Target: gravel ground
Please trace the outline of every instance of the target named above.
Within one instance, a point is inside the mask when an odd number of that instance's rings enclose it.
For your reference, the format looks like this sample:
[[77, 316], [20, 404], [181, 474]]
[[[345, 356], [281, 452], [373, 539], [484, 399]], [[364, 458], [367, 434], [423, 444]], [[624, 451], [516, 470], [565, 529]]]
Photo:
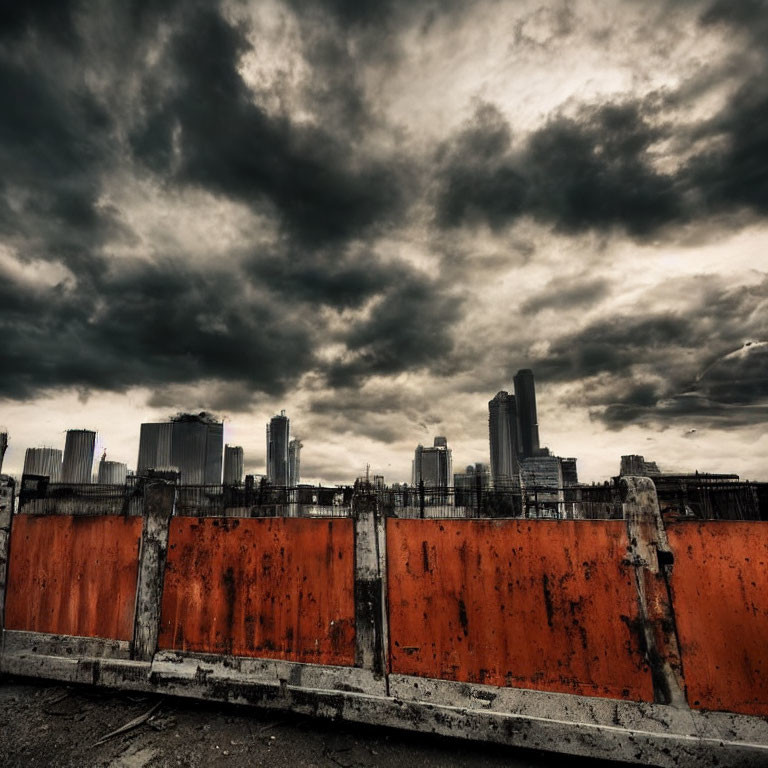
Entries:
[[[7, 767], [55, 766], [62, 768], [138, 768], [222, 766], [228, 768], [354, 768], [374, 766], [385, 768], [440, 768], [447, 765], [462, 768], [540, 768], [563, 765], [575, 768], [590, 765], [608, 768], [614, 764], [481, 744], [383, 728], [356, 726], [240, 707], [168, 697], [148, 696], [85, 687], [57, 685], [48, 682], [7, 677], [0, 679], [0, 765]], [[98, 744], [101, 738], [157, 706], [149, 721]]]

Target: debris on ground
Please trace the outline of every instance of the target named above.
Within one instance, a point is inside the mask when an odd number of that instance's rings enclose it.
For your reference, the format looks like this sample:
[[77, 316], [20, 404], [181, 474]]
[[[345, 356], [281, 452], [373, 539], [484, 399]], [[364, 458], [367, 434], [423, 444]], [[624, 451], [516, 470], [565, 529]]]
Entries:
[[382, 727], [365, 726], [191, 699], [149, 696], [85, 686], [64, 686], [50, 682], [0, 676], [0, 766], [6, 768], [209, 768], [363, 768], [530, 768], [550, 768], [566, 759], [570, 768], [607, 768], [611, 764], [433, 736], [429, 734], [393, 730]]

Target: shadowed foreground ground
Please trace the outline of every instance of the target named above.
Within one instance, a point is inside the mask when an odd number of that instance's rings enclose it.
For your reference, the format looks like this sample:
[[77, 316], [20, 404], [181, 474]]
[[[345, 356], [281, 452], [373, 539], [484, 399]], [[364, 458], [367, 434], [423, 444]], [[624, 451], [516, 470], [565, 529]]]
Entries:
[[[0, 765], [9, 768], [35, 766], [129, 768], [158, 768], [162, 766], [247, 768], [353, 768], [375, 766], [386, 768], [439, 768], [446, 765], [464, 768], [540, 768], [563, 765], [609, 768], [611, 764], [379, 728], [357, 726], [207, 702], [108, 691], [7, 677], [0, 679]], [[96, 741], [151, 709], [157, 702], [161, 702], [150, 720], [97, 746]]]

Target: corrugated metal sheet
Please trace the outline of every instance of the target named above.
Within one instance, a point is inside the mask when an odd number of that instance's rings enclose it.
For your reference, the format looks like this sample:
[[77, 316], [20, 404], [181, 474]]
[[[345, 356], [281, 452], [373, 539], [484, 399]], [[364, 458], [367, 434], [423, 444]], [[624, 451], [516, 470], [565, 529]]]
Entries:
[[49, 476], [50, 482], [55, 483], [61, 481], [62, 463], [62, 450], [51, 448], [27, 448], [24, 461], [23, 474]]
[[674, 608], [689, 703], [694, 708], [722, 710], [758, 715], [768, 715], [768, 522], [705, 521], [672, 523], [666, 531], [675, 557], [671, 580]]
[[127, 471], [127, 466], [125, 463], [101, 460], [99, 464], [98, 475], [98, 483], [108, 485], [123, 485], [126, 483]]
[[339, 665], [354, 665], [354, 533], [352, 520], [197, 518], [177, 518], [171, 520], [159, 643], [159, 648], [271, 658]]
[[652, 678], [640, 649], [638, 601], [631, 566], [625, 565], [628, 544], [624, 521], [468, 520], [387, 520], [388, 581], [391, 665], [392, 672], [451, 680], [653, 702]]
[[138, 517], [53, 515], [47, 516], [17, 515], [13, 517], [6, 602], [5, 623], [6, 629], [128, 640], [132, 638], [134, 609], [142, 519]]

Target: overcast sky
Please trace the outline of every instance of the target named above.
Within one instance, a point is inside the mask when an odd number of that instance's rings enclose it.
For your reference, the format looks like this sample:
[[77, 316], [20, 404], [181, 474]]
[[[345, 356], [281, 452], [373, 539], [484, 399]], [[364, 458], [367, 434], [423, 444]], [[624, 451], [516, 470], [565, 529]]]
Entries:
[[0, 17], [0, 421], [11, 433], [4, 472], [20, 473], [26, 446], [63, 446], [65, 428], [94, 428], [109, 457], [135, 467], [140, 421], [164, 419], [179, 410], [210, 410], [224, 417], [226, 442], [245, 446], [246, 471], [264, 472], [264, 423], [283, 407], [304, 444], [301, 479], [345, 483], [370, 467], [390, 481], [408, 480], [414, 446], [446, 434], [456, 467], [488, 459], [487, 402], [522, 367], [536, 374], [541, 441], [559, 455], [577, 456], [582, 480], [601, 480], [617, 473], [621, 453], [642, 453], [669, 470], [731, 471], [768, 481], [768, 5], [763, 0], [496, 2], [349, 0], [243, 2], [46, 0], [3, 5]]

